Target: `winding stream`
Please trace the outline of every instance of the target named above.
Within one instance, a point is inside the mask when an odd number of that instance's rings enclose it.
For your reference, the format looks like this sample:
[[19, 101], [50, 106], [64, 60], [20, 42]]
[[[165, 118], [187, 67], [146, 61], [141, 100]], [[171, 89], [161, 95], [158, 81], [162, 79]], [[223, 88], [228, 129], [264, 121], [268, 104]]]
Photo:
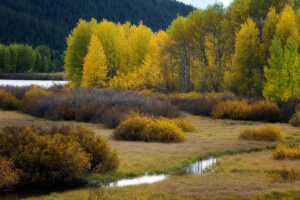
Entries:
[[0, 79], [0, 86], [11, 86], [18, 87], [29, 86], [36, 85], [41, 86], [47, 88], [51, 87], [55, 85], [64, 85], [68, 83], [68, 81], [63, 81], [45, 80], [14, 80]]

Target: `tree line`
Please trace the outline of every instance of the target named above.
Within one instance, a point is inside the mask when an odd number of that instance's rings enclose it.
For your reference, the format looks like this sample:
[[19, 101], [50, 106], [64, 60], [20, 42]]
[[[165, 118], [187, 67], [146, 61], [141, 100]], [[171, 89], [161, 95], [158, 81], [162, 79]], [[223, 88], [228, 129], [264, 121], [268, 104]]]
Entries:
[[209, 6], [204, 10], [195, 10], [186, 17], [178, 16], [171, 24], [166, 31], [153, 32], [142, 23], [138, 26], [127, 23], [123, 24], [117, 24], [104, 20], [99, 23], [95, 20], [88, 22], [81, 19], [68, 38], [65, 62], [65, 66], [67, 73], [66, 79], [72, 81], [74, 86], [110, 87], [114, 88], [140, 90], [149, 90], [161, 92], [182, 92], [197, 91], [203, 93], [229, 91], [241, 96], [252, 97], [264, 97], [272, 99], [287, 100], [300, 99], [300, 89], [299, 40], [300, 17], [299, 2], [290, 0], [234, 0], [226, 10], [221, 3]]
[[7, 46], [0, 44], [0, 72], [8, 72], [6, 73], [13, 72], [17, 73], [32, 72], [50, 72], [63, 71], [63, 58], [59, 56], [59, 53], [45, 46], [38, 46], [34, 48], [28, 45], [16, 44], [12, 44]]

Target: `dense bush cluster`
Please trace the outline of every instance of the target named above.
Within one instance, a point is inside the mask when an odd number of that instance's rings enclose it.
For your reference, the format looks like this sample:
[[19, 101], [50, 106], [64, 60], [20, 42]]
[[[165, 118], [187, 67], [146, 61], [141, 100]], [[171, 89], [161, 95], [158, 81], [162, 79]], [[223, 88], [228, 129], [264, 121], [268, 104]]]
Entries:
[[115, 131], [112, 137], [117, 140], [141, 141], [152, 142], [182, 142], [186, 139], [183, 133], [183, 129], [191, 131], [195, 130], [195, 126], [186, 121], [182, 119], [178, 120], [172, 120], [164, 118], [152, 118], [144, 116], [136, 115], [132, 115], [125, 121], [120, 124]]
[[21, 105], [21, 101], [19, 100], [14, 96], [7, 92], [3, 89], [0, 88], [0, 108], [6, 110], [17, 110], [19, 109]]
[[179, 109], [188, 112], [192, 114], [204, 116], [210, 116], [213, 108], [220, 103], [226, 101], [230, 100], [234, 100], [237, 98], [232, 95], [221, 95], [217, 96], [211, 95], [198, 97], [195, 95], [191, 96], [191, 95], [186, 96], [186, 95], [183, 96], [179, 94], [180, 95], [174, 95], [167, 98], [171, 103], [171, 104], [175, 106]]
[[287, 159], [295, 160], [296, 159], [300, 159], [300, 145], [298, 146], [294, 146], [292, 147], [284, 145], [278, 145], [274, 151], [272, 151], [272, 155], [274, 159], [280, 160]]
[[295, 113], [289, 122], [292, 126], [299, 127], [300, 127], [300, 112], [299, 111]]
[[19, 173], [16, 169], [15, 171], [14, 163], [12, 161], [0, 156], [0, 189], [11, 186], [17, 183], [18, 183], [19, 179]]
[[[132, 112], [138, 112], [146, 115], [158, 117], [161, 116], [171, 118], [179, 117], [179, 111], [167, 101], [152, 97], [146, 97], [140, 94], [133, 92], [125, 92], [114, 90], [101, 90], [84, 88], [74, 89], [67, 89], [60, 87], [53, 87], [47, 90], [39, 87], [23, 88], [17, 88], [5, 87], [4, 90], [9, 94], [14, 96], [22, 101], [22, 104], [20, 108], [23, 112], [31, 114], [38, 117], [41, 117], [53, 120], [71, 120], [106, 124], [109, 128], [114, 128], [127, 118], [127, 115]], [[1, 102], [0, 104], [1, 108], [5, 108], [1, 106]]]
[[264, 121], [274, 122], [279, 120], [279, 108], [277, 104], [272, 102], [264, 101], [260, 101], [250, 104], [244, 100], [242, 101], [228, 101], [220, 103], [216, 106], [213, 109], [211, 115], [216, 118], [242, 120]]
[[239, 138], [242, 139], [247, 140], [266, 141], [273, 141], [282, 140], [284, 136], [282, 130], [277, 127], [270, 125], [268, 125], [261, 128], [255, 128], [247, 127], [245, 128], [241, 131], [240, 132]]
[[54, 183], [60, 181], [67, 181], [75, 178], [79, 178], [82, 174], [89, 171], [104, 172], [118, 168], [117, 167], [119, 162], [117, 153], [111, 149], [106, 140], [98, 136], [95, 136], [93, 132], [86, 127], [75, 127], [63, 125], [59, 127], [53, 127], [50, 129], [46, 129], [39, 127], [7, 127], [2, 130], [0, 134], [0, 156], [8, 158], [12, 161], [11, 167], [15, 166], [20, 172], [20, 184], [39, 183], [43, 184], [50, 183]]

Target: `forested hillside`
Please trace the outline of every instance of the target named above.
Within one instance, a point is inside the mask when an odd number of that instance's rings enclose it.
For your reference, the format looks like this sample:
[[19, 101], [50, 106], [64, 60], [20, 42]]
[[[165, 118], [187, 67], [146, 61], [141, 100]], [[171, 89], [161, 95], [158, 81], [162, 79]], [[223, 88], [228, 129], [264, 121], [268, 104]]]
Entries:
[[45, 45], [51, 48], [62, 52], [65, 48], [66, 38], [72, 29], [73, 29], [80, 18], [87, 20], [94, 18], [100, 21], [104, 18], [115, 22], [119, 22], [123, 23], [129, 21], [134, 24], [138, 24], [142, 20], [144, 24], [156, 31], [160, 29], [166, 29], [171, 22], [178, 14], [183, 15], [187, 15], [193, 8], [182, 3], [172, 0], [83, 0], [5, 0], [0, 0], [0, 43], [4, 44], [17, 43], [32, 45], [32, 46]]

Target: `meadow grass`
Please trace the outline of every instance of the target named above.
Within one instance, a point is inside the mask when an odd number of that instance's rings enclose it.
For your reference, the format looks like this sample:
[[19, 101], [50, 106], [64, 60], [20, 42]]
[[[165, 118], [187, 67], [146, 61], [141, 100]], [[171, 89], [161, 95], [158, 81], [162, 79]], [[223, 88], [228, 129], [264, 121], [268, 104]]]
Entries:
[[[290, 193], [291, 190], [300, 190], [300, 186], [299, 182], [276, 182], [267, 174], [273, 171], [280, 170], [285, 165], [298, 170], [299, 163], [294, 163], [291, 161], [277, 161], [272, 159], [270, 151], [266, 151], [261, 153], [245, 154], [221, 157], [215, 169], [215, 173], [209, 174], [202, 176], [173, 176], [165, 181], [156, 184], [122, 188], [105, 189], [102, 191], [87, 189], [77, 190], [60, 193], [52, 193], [48, 196], [35, 198], [39, 199], [155, 199], [239, 199], [244, 198], [248, 199], [264, 197], [265, 194], [272, 195], [274, 191], [281, 191], [287, 196], [292, 196], [299, 193]], [[89, 124], [73, 122], [65, 122], [72, 124], [84, 124], [93, 129], [94, 132], [106, 138], [111, 146], [119, 151], [120, 167], [116, 172], [104, 175], [92, 174], [85, 178], [89, 180], [113, 180], [131, 175], [136, 176], [144, 173], [167, 172], [178, 169], [185, 166], [193, 160], [206, 157], [210, 155], [220, 155], [226, 153], [233, 153], [261, 149], [268, 147], [275, 147], [279, 142], [249, 141], [238, 140], [239, 132], [246, 126], [251, 126], [256, 128], [263, 127], [265, 123], [227, 120], [216, 120], [211, 118], [195, 116], [186, 114], [184, 118], [197, 125], [197, 131], [186, 134], [187, 138], [184, 143], [172, 144], [115, 141], [111, 138], [113, 130], [104, 128], [102, 124]], [[0, 111], [0, 127], [11, 125], [25, 126], [33, 124], [43, 126], [50, 126], [54, 123], [65, 123], [63, 122], [53, 122], [32, 117], [15, 112]], [[294, 144], [300, 141], [300, 129], [286, 124], [275, 124], [287, 134], [284, 143], [289, 144]]]

